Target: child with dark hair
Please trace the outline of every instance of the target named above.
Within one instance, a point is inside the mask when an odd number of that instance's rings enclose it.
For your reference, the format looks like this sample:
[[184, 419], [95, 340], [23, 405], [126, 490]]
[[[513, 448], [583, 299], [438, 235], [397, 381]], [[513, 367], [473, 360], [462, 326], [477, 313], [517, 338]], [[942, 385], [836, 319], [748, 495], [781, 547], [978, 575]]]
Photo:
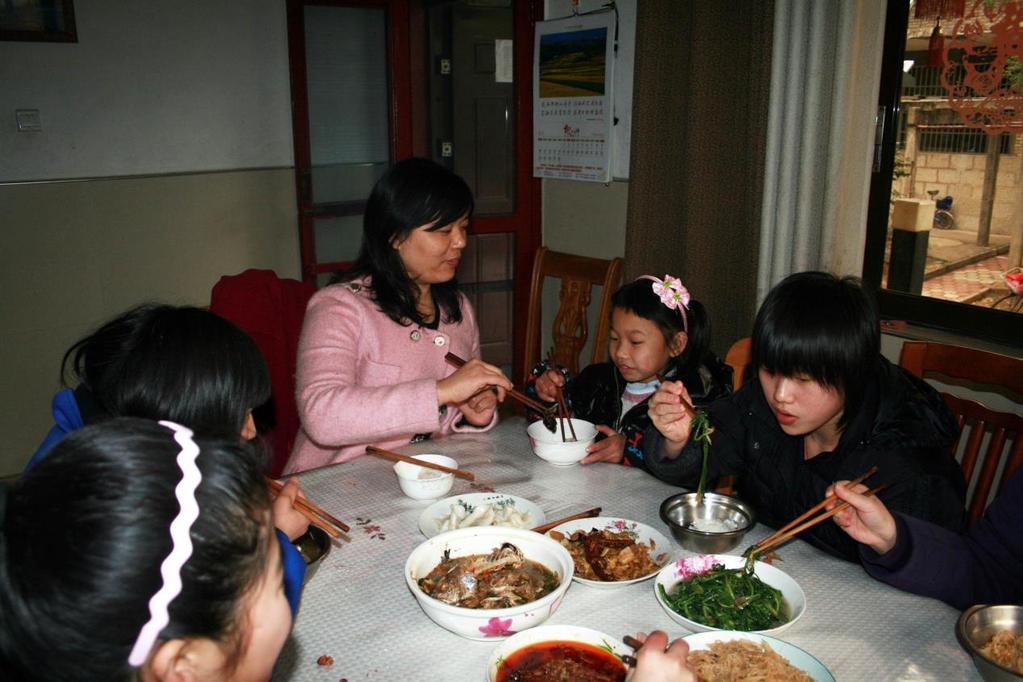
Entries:
[[[395, 164], [375, 183], [365, 209], [361, 250], [353, 268], [313, 296], [308, 305], [298, 349], [296, 380], [296, 400], [301, 426], [285, 472], [297, 472], [362, 456], [368, 443], [390, 448], [453, 432], [486, 430], [495, 424], [497, 403], [512, 384], [499, 368], [480, 360], [479, 331], [471, 304], [459, 290], [455, 276], [467, 239], [475, 199], [464, 180], [439, 164], [423, 158], [407, 158]], [[445, 359], [449, 351], [468, 362], [458, 369]]]
[[700, 406], [727, 394], [731, 385], [730, 369], [709, 351], [710, 325], [704, 306], [692, 297], [678, 279], [666, 274], [663, 280], [650, 276], [644, 276], [619, 288], [613, 295], [609, 344], [609, 361], [590, 365], [573, 378], [542, 363], [532, 370], [527, 390], [546, 402], [555, 402], [557, 387], [563, 387], [565, 397], [574, 416], [594, 423], [599, 431], [598, 439], [580, 463], [609, 462], [644, 467], [643, 436], [650, 427], [646, 404], [660, 383], [659, 377], [680, 380], [693, 387], [693, 398]]
[[[252, 339], [234, 324], [206, 310], [194, 307], [147, 304], [129, 310], [73, 344], [64, 355], [61, 371], [62, 382], [70, 376], [78, 383], [74, 389], [64, 388], [53, 398], [55, 424], [26, 467], [26, 472], [38, 465], [57, 442], [74, 430], [115, 417], [136, 417], [156, 420], [167, 419], [188, 426], [201, 436], [250, 441], [258, 436], [252, 411], [267, 402], [270, 396], [269, 374], [264, 358]], [[275, 516], [285, 563], [286, 590], [293, 607], [297, 609], [305, 567], [303, 559], [290, 541], [307, 532], [309, 522], [293, 505], [300, 492], [297, 480], [290, 480], [274, 501]]]
[[71, 433], [0, 499], [0, 667], [6, 679], [108, 681], [187, 679], [268, 680], [293, 621], [281, 585], [281, 558], [275, 547], [270, 503], [256, 454], [237, 438], [209, 441], [174, 423], [115, 418]]
[[[738, 495], [754, 507], [760, 521], [778, 528], [817, 503], [834, 481], [855, 479], [876, 465], [878, 470], [867, 483], [889, 486], [881, 495], [889, 507], [957, 531], [964, 523], [965, 482], [950, 450], [957, 428], [953, 417], [936, 390], [880, 356], [880, 322], [872, 301], [858, 281], [815, 271], [790, 275], [770, 291], [757, 314], [752, 337], [752, 366], [758, 372], [736, 393], [707, 407], [707, 413], [714, 430], [709, 457], [709, 481], [723, 475], [736, 475]], [[650, 470], [669, 483], [695, 488], [701, 473], [702, 447], [690, 438], [692, 420], [678, 398], [690, 398], [685, 381], [664, 383], [650, 401], [650, 415], [657, 432], [648, 441]], [[856, 543], [833, 524], [819, 524], [803, 534], [807, 541], [832, 554], [853, 561], [858, 559]]]

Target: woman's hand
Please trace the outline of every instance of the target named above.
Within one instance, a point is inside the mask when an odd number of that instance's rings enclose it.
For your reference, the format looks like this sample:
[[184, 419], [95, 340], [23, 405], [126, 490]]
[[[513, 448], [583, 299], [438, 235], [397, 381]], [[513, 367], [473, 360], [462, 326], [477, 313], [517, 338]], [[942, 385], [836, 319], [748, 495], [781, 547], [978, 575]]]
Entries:
[[535, 379], [534, 385], [537, 395], [540, 399], [546, 402], [553, 402], [557, 400], [557, 388], [565, 386], [565, 379], [561, 372], [550, 369]]
[[493, 387], [497, 389], [496, 401], [504, 401], [504, 390], [512, 388], [512, 383], [498, 367], [475, 358], [468, 361], [453, 373], [437, 382], [438, 405], [460, 405], [474, 397], [486, 388]]
[[666, 381], [661, 383], [649, 402], [648, 413], [653, 424], [664, 438], [662, 455], [670, 459], [676, 458], [690, 438], [692, 418], [683, 406], [680, 397], [692, 404], [691, 398], [681, 381]]
[[644, 646], [637, 652], [637, 666], [630, 670], [626, 678], [626, 682], [697, 682], [696, 674], [688, 664], [687, 659], [689, 648], [687, 643], [682, 639], [677, 639], [668, 646], [668, 636], [662, 631], [654, 631], [648, 636], [638, 632], [636, 638], [644, 642]]
[[[863, 494], [869, 489], [861, 483], [849, 488], [848, 481], [839, 481], [828, 489], [828, 494], [833, 494], [840, 500], [849, 502], [851, 506], [837, 513], [834, 517], [835, 522], [853, 539], [868, 546], [879, 554], [885, 554], [895, 545], [897, 534], [897, 529], [894, 518], [881, 500], [874, 495], [867, 496]], [[834, 507], [837, 502], [828, 507]]]
[[597, 431], [606, 435], [606, 438], [589, 446], [586, 450], [589, 454], [581, 460], [580, 464], [588, 464], [596, 462], [602, 462], [621, 463], [624, 457], [625, 436], [606, 425], [595, 425]]
[[274, 526], [286, 534], [291, 541], [302, 535], [308, 530], [309, 521], [295, 506], [295, 500], [299, 497], [305, 497], [299, 488], [298, 478], [290, 478], [285, 484], [273, 502], [272, 509]]
[[494, 389], [487, 388], [458, 406], [466, 422], [475, 426], [487, 426], [491, 422], [498, 403], [498, 396]]

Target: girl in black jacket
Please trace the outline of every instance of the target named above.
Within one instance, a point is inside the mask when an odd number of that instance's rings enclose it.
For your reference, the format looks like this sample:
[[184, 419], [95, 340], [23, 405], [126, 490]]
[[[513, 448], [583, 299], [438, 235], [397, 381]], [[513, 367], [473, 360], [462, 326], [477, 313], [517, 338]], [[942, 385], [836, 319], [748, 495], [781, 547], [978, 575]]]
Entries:
[[[880, 329], [877, 311], [857, 280], [818, 272], [805, 272], [789, 276], [770, 291], [756, 317], [752, 340], [752, 367], [756, 373], [736, 393], [709, 406], [706, 411], [715, 430], [710, 448], [708, 479], [735, 474], [738, 495], [753, 506], [761, 522], [777, 528], [823, 499], [831, 482], [856, 478], [877, 464], [879, 470], [866, 482], [872, 487], [887, 483], [888, 488], [880, 495], [888, 507], [956, 531], [963, 527], [965, 488], [962, 473], [949, 451], [957, 430], [954, 418], [935, 389], [880, 356]], [[691, 421], [678, 400], [689, 395], [684, 380], [664, 383], [650, 401], [650, 416], [655, 429], [647, 436], [648, 466], [659, 479], [694, 488], [701, 474], [701, 445], [690, 440]], [[832, 554], [854, 561], [859, 557], [856, 543], [833, 524], [820, 524], [803, 533], [806, 540]]]
[[591, 365], [573, 378], [542, 363], [532, 370], [526, 390], [547, 402], [556, 401], [556, 387], [562, 386], [573, 415], [596, 424], [599, 435], [581, 464], [604, 461], [644, 467], [643, 438], [650, 425], [646, 404], [660, 383], [658, 375], [683, 381], [693, 388], [693, 398], [699, 406], [727, 394], [731, 386], [731, 371], [708, 350], [710, 331], [706, 310], [688, 292], [677, 278], [666, 275], [663, 280], [650, 276], [644, 276], [619, 288], [613, 295], [609, 349], [610, 361]]

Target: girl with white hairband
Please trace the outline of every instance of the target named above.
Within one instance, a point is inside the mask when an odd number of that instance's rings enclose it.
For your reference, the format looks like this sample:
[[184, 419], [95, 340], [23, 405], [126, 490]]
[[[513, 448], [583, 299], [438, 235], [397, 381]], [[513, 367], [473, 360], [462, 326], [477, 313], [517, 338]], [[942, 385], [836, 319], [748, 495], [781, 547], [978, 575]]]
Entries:
[[0, 667], [6, 680], [136, 680], [268, 680], [292, 625], [292, 615], [282, 588], [281, 552], [277, 551], [270, 502], [258, 458], [249, 445], [237, 440], [194, 439], [191, 430], [173, 423], [119, 417], [68, 434], [0, 500]]
[[600, 434], [581, 463], [611, 462], [646, 468], [642, 441], [645, 432], [652, 428], [647, 412], [647, 402], [660, 384], [659, 377], [685, 381], [697, 406], [728, 394], [731, 384], [730, 370], [708, 350], [710, 327], [705, 308], [692, 297], [678, 278], [668, 275], [663, 278], [645, 275], [617, 289], [613, 294], [608, 362], [592, 364], [573, 378], [542, 363], [533, 369], [526, 389], [545, 402], [556, 401], [556, 388], [561, 386], [574, 416], [594, 423]]

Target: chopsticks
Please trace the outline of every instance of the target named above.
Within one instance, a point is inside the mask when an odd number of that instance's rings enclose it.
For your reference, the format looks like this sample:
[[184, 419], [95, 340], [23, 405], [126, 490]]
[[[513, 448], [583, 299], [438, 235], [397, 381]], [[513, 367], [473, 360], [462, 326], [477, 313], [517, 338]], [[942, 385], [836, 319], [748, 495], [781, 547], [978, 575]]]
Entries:
[[568, 521], [598, 516], [602, 510], [601, 507], [588, 509], [588, 510], [547, 522], [531, 529], [538, 533], [544, 533], [559, 525]]
[[[350, 532], [350, 527], [317, 505], [302, 497], [296, 497], [294, 503], [295, 508], [313, 524], [336, 539], [341, 537], [342, 533]], [[284, 486], [282, 482], [266, 476], [266, 483], [269, 489], [273, 492], [275, 497], [279, 495]]]
[[[697, 411], [687, 399], [680, 395], [678, 397], [681, 404], [692, 419], [697, 418]], [[662, 383], [670, 380], [660, 374], [656, 374], [656, 378]]]
[[[559, 419], [561, 426], [562, 442], [567, 442], [565, 437], [564, 420], [567, 416], [573, 442], [578, 441], [564, 395], [563, 386], [556, 386], [556, 394], [559, 407]], [[558, 372], [559, 368], [554, 361], [553, 356], [554, 350], [552, 348], [548, 350], [547, 358], [547, 362], [550, 368]]]
[[[847, 502], [843, 502], [830, 510], [813, 518], [809, 518], [837, 499], [833, 493], [792, 521], [751, 547], [747, 552], [761, 554], [797, 534], [831, 517], [851, 505]], [[849, 485], [855, 485], [861, 483], [875, 473], [878, 469], [876, 465], [864, 474], [850, 481]], [[866, 495], [876, 495], [888, 486], [880, 485], [868, 491]]]
[[425, 461], [373, 446], [366, 446], [366, 452], [371, 455], [394, 461], [399, 461], [422, 467], [436, 470], [452, 474], [456, 476], [470, 481], [474, 481], [475, 477], [473, 473], [465, 470], [458, 469], [454, 469], [441, 465]]
[[[542, 414], [548, 413], [549, 409], [545, 406], [521, 392], [513, 388], [505, 390], [507, 395], [517, 400], [524, 405]], [[457, 367], [463, 366], [466, 361], [458, 356], [450, 352], [444, 357], [448, 362]]]
[[[623, 638], [623, 642], [628, 646], [632, 648], [637, 652], [643, 647], [644, 643], [629, 635], [625, 635]], [[633, 656], [625, 655], [620, 657], [623, 662], [628, 666], [635, 667], [637, 663], [637, 659]]]

